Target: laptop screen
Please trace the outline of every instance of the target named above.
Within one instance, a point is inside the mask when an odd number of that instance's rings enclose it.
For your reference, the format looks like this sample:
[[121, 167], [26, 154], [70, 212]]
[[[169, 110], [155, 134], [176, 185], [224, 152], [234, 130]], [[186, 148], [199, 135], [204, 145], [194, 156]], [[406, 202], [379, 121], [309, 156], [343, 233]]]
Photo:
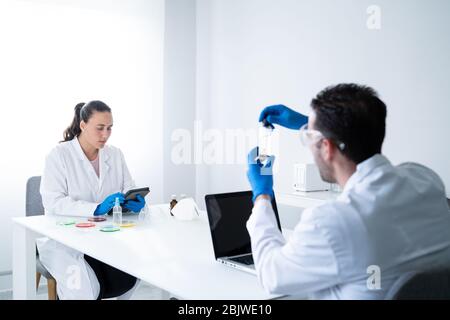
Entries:
[[[223, 194], [209, 195], [205, 196], [206, 206], [211, 233], [216, 259], [221, 257], [232, 256], [251, 253], [250, 237], [246, 227], [246, 223], [250, 216], [253, 208], [252, 195], [251, 191]], [[275, 199], [273, 199], [272, 204], [277, 220], [278, 228], [281, 230]]]

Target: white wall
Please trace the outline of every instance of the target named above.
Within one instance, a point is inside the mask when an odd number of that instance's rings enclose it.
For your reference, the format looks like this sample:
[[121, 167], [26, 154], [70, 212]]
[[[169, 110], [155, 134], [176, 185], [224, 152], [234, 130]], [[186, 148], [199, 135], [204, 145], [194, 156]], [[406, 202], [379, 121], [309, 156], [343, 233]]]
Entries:
[[96, 99], [104, 100], [113, 109], [114, 127], [110, 143], [122, 149], [131, 172], [138, 185], [148, 185], [153, 189], [149, 201], [156, 203], [162, 202], [163, 179], [162, 134], [163, 112], [162, 108], [164, 11], [164, 0], [136, 0], [118, 1], [96, 0], [43, 0], [23, 1], [1, 0], [0, 5], [0, 88], [1, 94], [0, 107], [2, 118], [0, 133], [2, 152], [0, 159], [1, 174], [0, 199], [0, 274], [11, 270], [11, 217], [24, 215], [25, 203], [25, 186], [28, 176], [42, 174], [45, 155], [61, 140], [63, 131], [69, 124], [73, 116], [73, 109], [76, 103]]
[[[170, 159], [173, 143], [170, 139], [174, 129], [186, 128], [194, 140], [198, 134], [203, 148], [210, 142], [201, 135], [210, 128], [225, 137], [227, 130], [255, 132], [259, 113], [265, 105], [284, 103], [304, 113], [308, 112], [311, 98], [327, 85], [343, 82], [365, 83], [377, 89], [388, 106], [387, 137], [384, 152], [393, 162], [417, 161], [428, 165], [440, 174], [450, 191], [449, 149], [447, 145], [450, 129], [446, 122], [450, 119], [447, 75], [450, 70], [450, 44], [447, 40], [450, 32], [450, 23], [447, 18], [450, 7], [448, 0], [377, 0], [382, 12], [382, 29], [377, 31], [368, 30], [366, 9], [373, 2], [364, 0], [196, 0], [196, 9], [192, 0], [3, 0], [0, 4], [0, 89], [2, 93], [0, 103], [3, 119], [0, 134], [2, 148], [0, 198], [0, 274], [11, 269], [11, 217], [24, 215], [24, 193], [27, 176], [41, 174], [45, 155], [57, 142], [72, 117], [72, 109], [77, 102], [103, 98], [113, 109], [115, 125], [111, 143], [123, 149], [132, 173], [139, 185], [149, 185], [152, 190], [150, 202], [165, 202], [170, 193], [191, 193], [195, 189], [199, 205], [203, 207], [204, 194], [249, 189], [245, 173], [246, 152], [256, 143], [252, 138], [230, 142], [245, 144], [245, 148], [224, 149], [242, 164], [207, 164], [203, 159], [195, 165], [174, 166]], [[291, 192], [292, 165], [297, 161], [312, 161], [307, 150], [301, 148], [296, 134], [282, 129], [278, 159], [279, 169], [275, 182], [277, 191]], [[193, 121], [199, 121], [204, 131], [195, 133]]]
[[[198, 1], [202, 28], [207, 28], [209, 32], [198, 32], [199, 43], [209, 43], [209, 46], [198, 47], [198, 55], [210, 57], [199, 61], [198, 69], [206, 70], [210, 90], [201, 96], [209, 103], [209, 115], [203, 115], [209, 122], [209, 127], [223, 131], [227, 128], [256, 128], [259, 112], [267, 105], [283, 103], [305, 113], [309, 112], [309, 104], [313, 96], [326, 86], [343, 82], [355, 82], [374, 86], [388, 106], [387, 133], [383, 151], [394, 164], [406, 161], [417, 161], [434, 169], [443, 178], [450, 196], [450, 150], [448, 146], [450, 110], [449, 88], [450, 54], [450, 21], [448, 17], [450, 2], [446, 0], [423, 1], [419, 0], [379, 0], [375, 2], [381, 9], [381, 30], [370, 30], [366, 27], [369, 16], [365, 11], [374, 1], [330, 0], [219, 0], [203, 1]], [[298, 161], [313, 161], [308, 151], [300, 146], [296, 134], [283, 129], [281, 133], [280, 152], [277, 160], [280, 166], [274, 184], [278, 191], [291, 192], [293, 164]], [[206, 189], [210, 192], [222, 192], [249, 188], [245, 175], [246, 165], [211, 165], [203, 176], [208, 181]]]
[[173, 161], [173, 146], [177, 143], [176, 136], [172, 136], [178, 130], [188, 131], [190, 138], [194, 137], [194, 124], [196, 113], [196, 99], [195, 95], [196, 81], [196, 11], [195, 0], [166, 0], [165, 7], [164, 63], [164, 108], [163, 117], [164, 121], [163, 130], [164, 166], [164, 185], [163, 196], [164, 202], [169, 202], [172, 194], [179, 196], [183, 194], [192, 197], [196, 195], [195, 184], [195, 163], [188, 163], [179, 165]]
[[[211, 62], [211, 35], [210, 31], [211, 21], [210, 22], [211, 13], [210, 0], [196, 0], [196, 120], [209, 124], [210, 122], [210, 101], [211, 97], [210, 94], [211, 74], [210, 70]], [[205, 209], [204, 196], [210, 192], [209, 185], [209, 166], [203, 163], [196, 165], [195, 189], [196, 191], [196, 202], [203, 211]]]

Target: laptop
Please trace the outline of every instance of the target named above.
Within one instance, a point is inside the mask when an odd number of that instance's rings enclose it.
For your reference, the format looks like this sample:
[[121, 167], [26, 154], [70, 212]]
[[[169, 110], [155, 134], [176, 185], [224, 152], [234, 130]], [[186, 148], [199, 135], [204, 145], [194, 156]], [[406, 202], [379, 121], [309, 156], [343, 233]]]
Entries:
[[[257, 275], [256, 274], [251, 249], [250, 237], [246, 227], [246, 223], [250, 216], [253, 208], [252, 191], [207, 195], [205, 197], [206, 206], [213, 246], [215, 257], [218, 262], [231, 267]], [[275, 214], [279, 230], [281, 230], [280, 222], [275, 200], [273, 199], [272, 204]]]

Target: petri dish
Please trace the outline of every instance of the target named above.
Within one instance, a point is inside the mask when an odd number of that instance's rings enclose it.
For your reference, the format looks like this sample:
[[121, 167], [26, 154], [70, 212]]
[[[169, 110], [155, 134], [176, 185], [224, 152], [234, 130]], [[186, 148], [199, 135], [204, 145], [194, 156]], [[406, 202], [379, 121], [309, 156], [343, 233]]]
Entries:
[[120, 225], [120, 227], [127, 228], [136, 226], [136, 222], [132, 221], [128, 221], [127, 220], [123, 221]]
[[89, 220], [87, 221], [94, 222], [102, 222], [108, 220], [104, 217], [91, 217], [87, 219]]
[[109, 226], [102, 227], [100, 230], [100, 231], [105, 232], [113, 232], [120, 231], [120, 228], [117, 226], [111, 225], [107, 225]]
[[67, 220], [65, 220], [57, 221], [57, 225], [66, 226], [74, 225], [76, 222], [75, 220], [69, 219]]
[[95, 227], [95, 224], [90, 222], [86, 223], [77, 223], [75, 226], [79, 228], [88, 228]]

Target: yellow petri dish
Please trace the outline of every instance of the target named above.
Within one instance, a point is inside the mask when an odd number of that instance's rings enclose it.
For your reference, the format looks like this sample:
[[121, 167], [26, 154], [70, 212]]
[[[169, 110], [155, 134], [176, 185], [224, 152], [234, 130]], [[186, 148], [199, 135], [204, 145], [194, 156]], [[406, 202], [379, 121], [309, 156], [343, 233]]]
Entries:
[[120, 223], [120, 227], [125, 228], [133, 227], [137, 224], [133, 221], [123, 221], [121, 225]]

